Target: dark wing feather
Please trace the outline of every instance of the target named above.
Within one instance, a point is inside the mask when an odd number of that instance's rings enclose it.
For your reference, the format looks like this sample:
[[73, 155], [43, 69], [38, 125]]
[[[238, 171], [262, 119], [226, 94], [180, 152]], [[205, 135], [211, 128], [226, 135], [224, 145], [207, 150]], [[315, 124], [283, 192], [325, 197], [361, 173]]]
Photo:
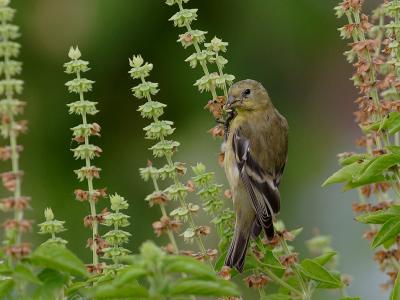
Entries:
[[280, 195], [274, 179], [269, 173], [262, 169], [255, 159], [252, 157], [251, 153], [249, 140], [240, 135], [240, 130], [238, 130], [234, 133], [233, 140], [233, 149], [235, 156], [241, 179], [252, 201], [252, 205], [257, 215], [257, 219], [265, 230], [270, 229], [273, 215], [279, 212], [280, 208]]

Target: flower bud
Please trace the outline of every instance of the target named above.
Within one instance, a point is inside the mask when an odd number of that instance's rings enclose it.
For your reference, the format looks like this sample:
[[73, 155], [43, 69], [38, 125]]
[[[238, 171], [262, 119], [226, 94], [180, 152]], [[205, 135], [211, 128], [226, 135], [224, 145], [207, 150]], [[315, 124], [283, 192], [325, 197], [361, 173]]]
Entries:
[[44, 214], [46, 221], [50, 221], [54, 220], [54, 215], [51, 208], [46, 208], [44, 212]]
[[81, 53], [78, 47], [75, 48], [75, 50], [72, 46], [69, 51], [68, 56], [70, 59], [75, 60], [79, 59], [81, 57]]

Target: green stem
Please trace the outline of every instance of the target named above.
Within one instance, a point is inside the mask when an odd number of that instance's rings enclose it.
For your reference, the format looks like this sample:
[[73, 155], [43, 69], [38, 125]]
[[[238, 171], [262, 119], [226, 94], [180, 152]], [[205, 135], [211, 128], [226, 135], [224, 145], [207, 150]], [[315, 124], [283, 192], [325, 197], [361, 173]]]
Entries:
[[[206, 250], [201, 237], [196, 236], [196, 241], [199, 247], [201, 252], [205, 255], [206, 255]], [[166, 160], [168, 165], [171, 167], [175, 166], [174, 165], [171, 155], [165, 155]], [[189, 214], [188, 212], [190, 227], [191, 225], [194, 229], [196, 227], [192, 214], [189, 210]], [[187, 207], [187, 204], [184, 197], [180, 195], [179, 196], [179, 200], [182, 207]], [[178, 176], [175, 171], [173, 178], [175, 184], [182, 184], [179, 180]], [[147, 101], [152, 101], [151, 95], [147, 92], [146, 97]], [[144, 76], [141, 76], [141, 79], [142, 83], [146, 83]], [[165, 141], [164, 136], [160, 136], [160, 141]], [[158, 118], [154, 117], [153, 116], [153, 121], [156, 122], [158, 121]], [[212, 267], [213, 267], [212, 262], [208, 261], [211, 266]], [[173, 246], [177, 251], [178, 247]], [[158, 189], [158, 184], [154, 186]], [[155, 182], [153, 178], [153, 183]], [[163, 214], [167, 212], [162, 212]], [[176, 241], [175, 244], [176, 246]]]
[[[169, 230], [168, 229], [167, 234], [172, 245], [173, 245], [174, 251], [175, 254], [179, 254], [179, 249], [173, 232]], [[152, 176], [153, 185], [156, 192], [160, 192], [160, 191], [157, 180]], [[163, 217], [168, 217], [168, 215], [164, 205], [161, 204], [160, 206], [161, 212]], [[150, 94], [146, 94], [146, 97], [147, 101], [152, 101]], [[146, 83], [144, 76], [141, 76], [141, 81], [142, 83]], [[153, 117], [153, 121], [155, 122], [159, 120], [155, 117]], [[161, 137], [161, 141], [164, 141], [164, 137]]]
[[258, 257], [252, 252], [254, 251], [250, 251], [251, 255], [253, 256], [260, 266], [265, 266], [263, 269], [259, 268], [260, 272], [264, 273], [265, 274], [270, 278], [277, 284], [287, 289], [293, 293], [294, 294], [302, 298], [304, 297], [303, 293], [292, 286], [290, 285], [279, 277], [271, 270], [269, 266], [266, 265], [258, 259]]
[[[201, 252], [205, 255], [206, 255], [206, 249], [203, 242], [201, 237], [197, 236], [196, 237], [196, 241], [199, 247]], [[193, 213], [189, 211], [188, 216], [189, 225], [193, 228], [196, 228], [196, 225], [194, 221], [193, 214]], [[185, 199], [182, 195], [179, 195], [179, 200], [182, 207], [186, 207], [188, 206]], [[174, 164], [170, 155], [166, 155], [166, 158], [169, 166], [174, 166]], [[175, 172], [173, 179], [175, 184], [181, 184], [178, 177]], [[213, 266], [209, 260], [208, 260], [211, 266], [213, 267]]]
[[[93, 178], [87, 178], [87, 184], [88, 188], [89, 198], [90, 211], [92, 219], [92, 261], [93, 265], [97, 265], [99, 263], [99, 259], [97, 253], [98, 246], [96, 240], [98, 236], [98, 225], [96, 208], [96, 204], [93, 198], [94, 191], [93, 182]], [[88, 125], [86, 113], [81, 113], [83, 125]], [[91, 162], [89, 158], [85, 158], [85, 163], [86, 167], [91, 168]], [[85, 140], [84, 142], [86, 146], [90, 145], [88, 136], [85, 136]], [[80, 101], [83, 102], [84, 98], [83, 92], [79, 92]], [[78, 70], [76, 74], [78, 79], [80, 79], [80, 73]]]
[[[218, 68], [219, 76], [223, 77], [222, 76], [224, 75], [223, 70], [223, 66], [222, 66], [218, 63], [216, 62], [217, 68]], [[228, 97], [228, 92], [226, 83], [224, 81], [223, 89], [224, 95], [227, 100]], [[216, 61], [217, 61], [219, 56], [218, 52], [216, 52]]]
[[[174, 253], [177, 254], [179, 254], [179, 248], [178, 248], [174, 234], [171, 230], [168, 230], [167, 233], [170, 241], [174, 249]], [[161, 212], [163, 217], [168, 217], [168, 215], [165, 206], [162, 204], [160, 204], [160, 206]], [[153, 185], [156, 192], [160, 192], [160, 191], [157, 180], [152, 176]]]
[[[207, 76], [210, 74], [206, 63], [203, 61], [201, 61], [200, 64], [202, 68], [205, 75]], [[211, 86], [210, 88], [213, 99], [216, 99], [218, 96], [216, 91], [215, 86]], [[201, 50], [199, 44], [196, 42], [194, 42], [193, 45], [195, 49], [197, 54], [201, 54]], [[185, 25], [186, 29], [189, 31], [193, 30], [192, 29], [189, 23], [186, 20]], [[181, 2], [180, 4], [178, 1], [179, 10], [182, 11], [183, 11], [183, 7]]]
[[[292, 269], [302, 289], [304, 298], [302, 299], [307, 300], [311, 300], [311, 296], [309, 293], [309, 291], [307, 285], [304, 281], [298, 268], [297, 263], [295, 263], [292, 265]], [[284, 238], [280, 236], [280, 240], [281, 246], [286, 256], [287, 255], [292, 255], [291, 251], [290, 251], [286, 242]]]
[[[9, 140], [10, 140], [11, 155], [12, 171], [15, 176], [15, 180], [14, 201], [19, 201], [21, 194], [21, 182], [19, 164], [19, 158], [17, 138], [17, 133], [15, 129], [17, 125], [12, 111], [9, 116], [10, 120], [9, 128], [10, 128]], [[4, 68], [5, 80], [9, 80], [12, 79], [7, 66], [9, 65], [10, 59], [9, 55], [7, 53], [4, 57]], [[14, 205], [14, 219], [18, 222], [22, 221], [24, 214], [23, 210], [18, 208], [18, 205]], [[15, 245], [20, 245], [22, 238], [22, 232], [19, 230], [17, 230], [15, 241]], [[13, 91], [8, 91], [10, 92], [6, 92], [6, 101], [13, 101]], [[8, 42], [8, 38], [6, 36], [2, 36], [3, 42]], [[2, 23], [3, 26], [8, 25], [4, 19]]]

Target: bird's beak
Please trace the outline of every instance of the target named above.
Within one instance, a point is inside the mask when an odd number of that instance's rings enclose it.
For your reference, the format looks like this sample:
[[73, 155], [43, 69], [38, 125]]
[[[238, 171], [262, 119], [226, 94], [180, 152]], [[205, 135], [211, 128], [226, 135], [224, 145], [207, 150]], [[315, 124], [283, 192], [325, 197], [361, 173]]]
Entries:
[[236, 98], [231, 95], [229, 96], [224, 108], [227, 110], [230, 110], [231, 109], [233, 104], [238, 101], [236, 99]]

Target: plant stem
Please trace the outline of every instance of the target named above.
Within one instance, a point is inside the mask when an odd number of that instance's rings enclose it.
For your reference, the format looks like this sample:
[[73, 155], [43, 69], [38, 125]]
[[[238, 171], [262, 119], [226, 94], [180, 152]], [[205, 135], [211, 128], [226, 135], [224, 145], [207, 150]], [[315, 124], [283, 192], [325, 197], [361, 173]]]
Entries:
[[[218, 70], [220, 76], [222, 77], [224, 75], [223, 70], [221, 65], [217, 62], [216, 63]], [[228, 93], [226, 84], [224, 81], [223, 89], [224, 95], [227, 100], [228, 97]], [[218, 52], [216, 52], [216, 61], [217, 61], [219, 56]]]
[[[201, 237], [196, 237], [196, 241], [197, 241], [199, 247], [203, 254], [206, 254], [206, 250], [202, 240]], [[166, 160], [168, 165], [171, 167], [175, 166], [174, 165], [171, 155], [165, 155]], [[190, 225], [194, 228], [196, 227], [192, 214], [193, 213], [189, 211], [188, 216], [189, 214], [189, 219]], [[180, 194], [179, 197], [180, 203], [183, 207], [187, 207], [187, 205], [185, 199]], [[182, 184], [179, 180], [178, 176], [175, 172], [173, 178], [175, 184]], [[152, 101], [151, 95], [147, 92], [146, 97], [147, 101]], [[145, 77], [141, 76], [141, 79], [142, 83], [146, 83]], [[161, 142], [165, 141], [164, 137], [162, 136], [161, 135], [160, 140]], [[153, 121], [156, 122], [158, 121], [158, 118], [154, 117], [153, 116]], [[177, 252], [178, 247], [176, 245], [176, 242], [172, 242], [175, 243], [174, 249], [175, 248]], [[165, 211], [162, 210], [163, 216], [167, 216]], [[157, 184], [155, 183], [155, 187], [159, 190]], [[213, 267], [213, 266], [209, 260], [210, 265]], [[155, 182], [154, 179], [153, 178], [153, 183]], [[173, 241], [170, 238], [171, 242]]]
[[[203, 242], [201, 237], [197, 236], [196, 235], [196, 240], [201, 252], [204, 254], [206, 254], [206, 249]], [[190, 226], [193, 228], [196, 228], [196, 225], [194, 221], [192, 212], [189, 211], [188, 218]], [[180, 204], [184, 207], [187, 207], [187, 204], [184, 197], [181, 195], [179, 195]], [[166, 158], [169, 166], [173, 166], [174, 164], [170, 155], [167, 155]], [[173, 180], [175, 184], [180, 184], [179, 178], [178, 177], [176, 173], [175, 172]], [[214, 267], [213, 266], [209, 260], [208, 261], [212, 267]]]
[[[207, 66], [205, 62], [201, 60], [200, 64], [202, 68], [205, 75], [207, 76], [210, 74]], [[210, 88], [213, 99], [216, 99], [218, 96], [216, 91], [215, 86], [211, 86]], [[193, 45], [195, 49], [197, 54], [201, 54], [201, 50], [199, 44], [196, 42], [194, 42]], [[193, 30], [192, 29], [189, 23], [186, 20], [185, 25], [186, 29], [189, 31]], [[183, 11], [183, 7], [181, 2], [180, 4], [178, 1], [179, 10], [182, 11]]]
[[[10, 130], [9, 137], [11, 150], [11, 154], [12, 172], [14, 173], [15, 179], [14, 202], [19, 201], [21, 194], [21, 182], [19, 164], [19, 158], [16, 127], [16, 123], [12, 111], [9, 116], [10, 120]], [[10, 56], [6, 53], [4, 56], [4, 69], [5, 79], [8, 80], [12, 79], [10, 74], [8, 66], [10, 61]], [[23, 210], [18, 208], [18, 205], [14, 205], [14, 219], [19, 223], [23, 218], [24, 213]], [[22, 235], [21, 230], [17, 230], [15, 240], [16, 246], [21, 244]], [[6, 92], [6, 101], [13, 101], [13, 90]], [[3, 42], [8, 42], [9, 38], [7, 36], [2, 36]], [[4, 19], [2, 23], [3, 26], [7, 25], [7, 23]]]
[[267, 266], [264, 268], [260, 269], [259, 268], [260, 272], [264, 273], [269, 277], [277, 284], [287, 289], [298, 296], [303, 298], [304, 296], [304, 294], [303, 293], [287, 283], [276, 275], [270, 268], [270, 267], [265, 265], [264, 263], [260, 261], [256, 255], [251, 251], [250, 252], [251, 254], [256, 260], [260, 265]]
[[[175, 254], [179, 254], [179, 248], [178, 248], [174, 234], [171, 230], [168, 230], [167, 233], [170, 241], [174, 249], [174, 252]], [[152, 176], [153, 185], [156, 192], [160, 192], [160, 190], [158, 184], [157, 179]], [[160, 207], [161, 211], [163, 217], [168, 217], [168, 215], [164, 205], [160, 203]]]
[[[90, 210], [92, 219], [92, 261], [94, 266], [98, 264], [99, 262], [97, 251], [98, 246], [97, 245], [98, 229], [98, 225], [96, 208], [96, 204], [93, 198], [94, 191], [93, 184], [93, 178], [89, 177], [87, 180], [88, 189], [89, 197]], [[84, 126], [88, 125], [86, 113], [82, 113], [82, 122]], [[87, 157], [85, 160], [86, 167], [91, 168], [91, 163], [90, 158]], [[84, 100], [84, 96], [82, 90], [79, 94], [80, 100], [82, 103]], [[90, 145], [88, 136], [85, 136], [85, 145], [88, 146]], [[78, 79], [80, 79], [80, 73], [79, 70], [76, 74]]]
[[[307, 300], [311, 300], [311, 296], [310, 296], [308, 288], [302, 277], [300, 272], [297, 266], [297, 262], [292, 265], [292, 269], [302, 289], [304, 298], [302, 299]], [[282, 237], [278, 238], [280, 239], [281, 246], [283, 250], [286, 255], [292, 255], [291, 251], [290, 251], [286, 242], [284, 238]]]

